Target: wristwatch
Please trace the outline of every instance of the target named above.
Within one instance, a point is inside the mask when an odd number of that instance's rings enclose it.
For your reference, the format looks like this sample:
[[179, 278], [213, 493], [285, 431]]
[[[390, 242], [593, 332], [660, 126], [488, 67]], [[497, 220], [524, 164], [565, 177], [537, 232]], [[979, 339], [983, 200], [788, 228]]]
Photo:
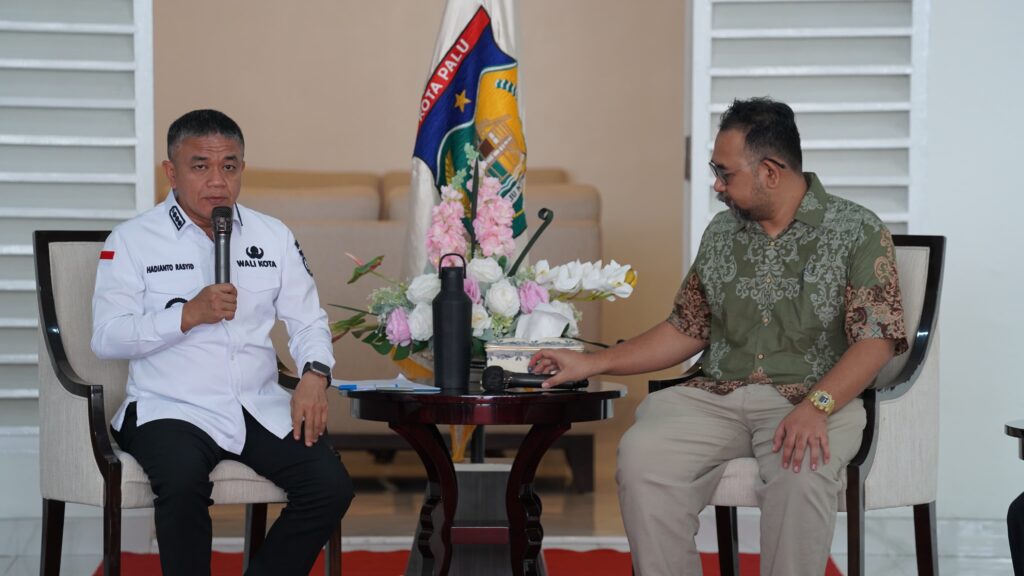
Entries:
[[829, 392], [822, 390], [815, 390], [810, 392], [807, 398], [813, 406], [822, 411], [827, 415], [830, 415], [833, 411], [835, 407], [835, 401], [833, 397]]
[[323, 376], [326, 379], [328, 387], [330, 385], [332, 380], [329, 366], [317, 361], [312, 361], [305, 364], [302, 370], [303, 375], [311, 371], [316, 374]]

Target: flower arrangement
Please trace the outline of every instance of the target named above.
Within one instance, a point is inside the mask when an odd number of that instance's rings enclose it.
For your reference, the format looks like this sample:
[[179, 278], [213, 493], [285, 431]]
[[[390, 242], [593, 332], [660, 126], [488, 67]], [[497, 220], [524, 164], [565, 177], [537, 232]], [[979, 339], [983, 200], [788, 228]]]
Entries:
[[580, 314], [572, 302], [629, 298], [636, 284], [638, 274], [627, 264], [576, 261], [552, 267], [545, 259], [527, 267], [522, 265], [527, 252], [554, 217], [550, 210], [541, 210], [542, 224], [516, 260], [512, 261], [516, 246], [512, 233], [512, 222], [515, 212], [510, 200], [500, 195], [500, 180], [491, 177], [473, 178], [474, 202], [464, 189], [465, 174], [456, 174], [450, 185], [442, 187], [441, 202], [432, 209], [432, 221], [425, 240], [428, 258], [434, 270], [415, 277], [406, 283], [377, 272], [384, 256], [365, 262], [349, 254], [357, 264], [349, 284], [369, 274], [384, 279], [386, 285], [372, 291], [366, 310], [342, 306], [356, 314], [331, 325], [335, 340], [351, 333], [373, 347], [379, 353], [392, 355], [396, 362], [428, 349], [433, 332], [432, 301], [441, 288], [437, 271], [438, 266], [455, 264], [441, 261], [443, 255], [457, 253], [466, 257], [467, 267], [464, 288], [472, 303], [473, 357], [484, 357], [484, 342], [506, 337], [535, 339], [550, 337], [579, 337]]

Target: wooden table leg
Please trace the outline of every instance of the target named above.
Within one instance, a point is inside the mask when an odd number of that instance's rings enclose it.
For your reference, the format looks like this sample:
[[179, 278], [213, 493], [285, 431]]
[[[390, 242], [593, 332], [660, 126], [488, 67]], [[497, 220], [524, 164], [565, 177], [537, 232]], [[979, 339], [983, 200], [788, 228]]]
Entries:
[[509, 523], [509, 533], [511, 564], [512, 571], [515, 576], [537, 576], [540, 570], [538, 561], [543, 535], [543, 530], [540, 520], [542, 508], [540, 499], [534, 490], [533, 483], [538, 465], [545, 453], [556, 440], [570, 428], [570, 424], [539, 424], [533, 426], [523, 441], [511, 468], [506, 495], [506, 507]]
[[[390, 424], [390, 427], [407, 440], [420, 457], [428, 476], [428, 485], [424, 502], [419, 516], [420, 532], [417, 545], [423, 559], [421, 574], [425, 576], [446, 576], [449, 570], [452, 553], [451, 530], [458, 499], [457, 481], [450, 454], [436, 426], [429, 424]], [[440, 502], [444, 515], [440, 530], [442, 554], [439, 566], [435, 566], [435, 557], [430, 545], [434, 532], [433, 513]]]

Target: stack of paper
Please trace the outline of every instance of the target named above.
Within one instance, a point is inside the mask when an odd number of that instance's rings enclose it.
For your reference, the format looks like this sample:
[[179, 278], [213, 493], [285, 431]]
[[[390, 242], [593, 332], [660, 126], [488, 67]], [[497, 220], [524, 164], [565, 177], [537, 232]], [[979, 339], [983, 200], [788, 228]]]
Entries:
[[332, 380], [332, 385], [341, 391], [352, 391], [375, 390], [410, 392], [436, 392], [441, 390], [435, 386], [416, 383], [406, 378], [401, 374], [395, 378], [382, 380], [355, 380], [349, 381], [336, 379]]

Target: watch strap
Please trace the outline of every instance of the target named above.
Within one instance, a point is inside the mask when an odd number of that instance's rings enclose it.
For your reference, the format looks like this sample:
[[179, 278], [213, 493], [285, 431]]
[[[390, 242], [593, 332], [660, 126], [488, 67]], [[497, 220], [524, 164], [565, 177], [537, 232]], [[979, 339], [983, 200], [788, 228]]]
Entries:
[[324, 377], [327, 381], [327, 386], [330, 386], [332, 379], [329, 367], [325, 364], [316, 361], [312, 361], [305, 364], [302, 370], [302, 375], [305, 375], [306, 373], [311, 371]]

